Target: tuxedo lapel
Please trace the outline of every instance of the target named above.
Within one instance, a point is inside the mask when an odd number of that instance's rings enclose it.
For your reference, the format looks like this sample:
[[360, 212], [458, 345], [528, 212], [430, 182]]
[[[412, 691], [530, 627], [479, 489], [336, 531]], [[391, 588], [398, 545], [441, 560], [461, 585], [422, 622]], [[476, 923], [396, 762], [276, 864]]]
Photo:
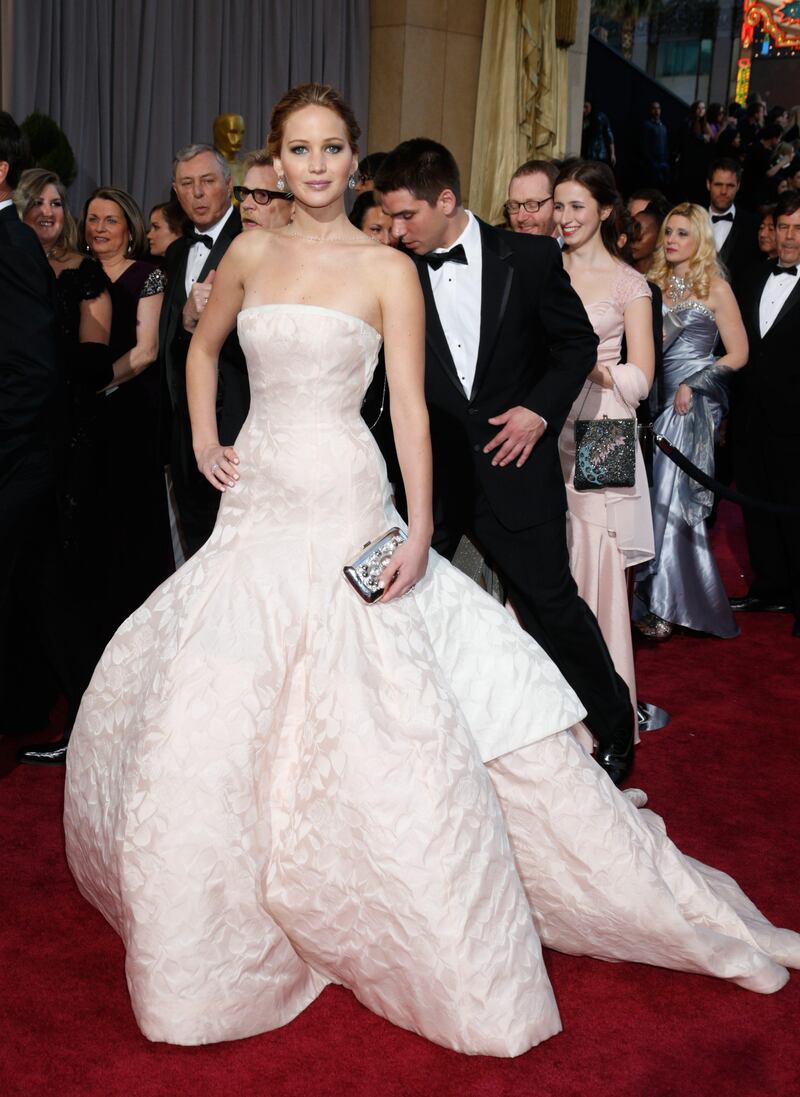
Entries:
[[198, 276], [199, 283], [205, 281], [211, 270], [215, 270], [225, 253], [232, 239], [241, 232], [241, 219], [238, 210], [234, 209], [219, 234]]
[[719, 253], [719, 257], [723, 264], [729, 266], [733, 253], [737, 237], [740, 230], [740, 219], [737, 214], [734, 218], [729, 232]]
[[765, 262], [765, 270], [756, 282], [752, 301], [750, 302], [752, 331], [759, 337], [760, 332], [760, 302], [768, 279], [771, 275], [768, 265]]
[[462, 397], [466, 399], [463, 387], [457, 373], [441, 322], [431, 286], [428, 266], [425, 261], [416, 260], [425, 303], [426, 317], [426, 341], [449, 379]]
[[784, 303], [781, 309], [769, 329], [764, 338], [768, 338], [779, 326], [787, 317], [791, 313], [800, 305], [800, 275], [795, 278], [796, 284]]
[[479, 219], [482, 249], [481, 308], [480, 337], [475, 376], [472, 391], [472, 399], [476, 395], [487, 370], [508, 302], [514, 271], [509, 259], [511, 252], [502, 238], [502, 233], [494, 230]]

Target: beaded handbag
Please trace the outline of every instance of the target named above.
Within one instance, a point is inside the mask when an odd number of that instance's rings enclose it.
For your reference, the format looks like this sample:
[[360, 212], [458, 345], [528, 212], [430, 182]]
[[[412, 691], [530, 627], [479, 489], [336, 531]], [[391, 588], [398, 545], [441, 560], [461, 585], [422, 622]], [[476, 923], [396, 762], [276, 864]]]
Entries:
[[407, 539], [407, 535], [399, 527], [393, 527], [374, 541], [366, 543], [357, 557], [343, 568], [344, 576], [365, 603], [372, 604], [382, 596], [383, 588], [380, 584], [382, 574], [397, 548]]
[[[637, 422], [635, 418], [612, 419], [605, 415], [599, 419], [576, 419], [574, 428], [575, 438], [575, 467], [573, 485], [577, 492], [607, 488], [633, 487], [635, 483], [636, 465], [635, 454]], [[588, 397], [588, 390], [578, 415], [579, 416]], [[612, 382], [617, 393], [622, 398], [612, 376]]]

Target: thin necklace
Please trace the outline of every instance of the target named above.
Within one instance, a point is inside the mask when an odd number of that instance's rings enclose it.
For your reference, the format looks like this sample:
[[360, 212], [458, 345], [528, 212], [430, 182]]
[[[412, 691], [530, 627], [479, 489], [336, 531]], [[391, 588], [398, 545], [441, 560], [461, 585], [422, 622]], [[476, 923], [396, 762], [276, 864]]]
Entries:
[[[280, 234], [285, 237], [292, 237], [315, 242], [337, 242], [356, 243], [351, 236], [345, 237], [332, 235], [328, 236], [317, 236], [293, 232], [284, 232]], [[371, 244], [378, 243], [365, 235], [365, 242]], [[358, 247], [362, 243], [359, 240]]]

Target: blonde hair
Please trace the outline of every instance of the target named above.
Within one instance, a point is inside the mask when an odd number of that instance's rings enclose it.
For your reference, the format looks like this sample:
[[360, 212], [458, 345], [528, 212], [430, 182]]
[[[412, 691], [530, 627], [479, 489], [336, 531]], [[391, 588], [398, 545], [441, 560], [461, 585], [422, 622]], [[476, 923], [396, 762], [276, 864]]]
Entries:
[[286, 122], [291, 114], [307, 106], [314, 105], [322, 106], [334, 112], [343, 122], [347, 131], [349, 144], [352, 151], [356, 154], [361, 131], [352, 109], [340, 93], [331, 86], [317, 83], [306, 83], [295, 87], [286, 92], [273, 109], [266, 146], [270, 155], [279, 157]]
[[54, 259], [62, 260], [70, 253], [77, 252], [78, 240], [78, 226], [69, 210], [66, 190], [58, 175], [46, 169], [32, 168], [23, 172], [13, 196], [19, 215], [23, 219], [33, 206], [36, 200], [40, 198], [46, 186], [51, 185], [56, 189], [62, 204], [63, 216], [63, 228], [49, 253]]
[[690, 221], [692, 239], [696, 244], [685, 278], [692, 295], [702, 300], [707, 298], [714, 278], [727, 278], [726, 272], [717, 255], [711, 220], [707, 210], [694, 203], [682, 203], [670, 210], [660, 228], [653, 264], [648, 273], [648, 280], [659, 286], [662, 292], [666, 292], [672, 272], [664, 250], [664, 234], [670, 218], [681, 217]]

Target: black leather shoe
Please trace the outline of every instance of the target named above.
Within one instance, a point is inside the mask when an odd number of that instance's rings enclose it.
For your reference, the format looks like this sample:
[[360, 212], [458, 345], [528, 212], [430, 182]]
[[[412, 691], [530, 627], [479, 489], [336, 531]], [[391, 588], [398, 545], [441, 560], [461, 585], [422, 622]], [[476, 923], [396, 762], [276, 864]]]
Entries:
[[596, 756], [596, 761], [605, 771], [611, 779], [615, 786], [619, 787], [630, 773], [633, 767], [634, 755], [634, 734], [632, 729], [628, 738], [624, 741], [615, 741], [605, 748], [599, 746]]
[[755, 597], [750, 595], [743, 596], [745, 597], [731, 598], [729, 600], [730, 609], [736, 612], [789, 612], [789, 607], [785, 604]]
[[795, 620], [791, 630], [791, 635], [796, 638], [800, 638], [800, 617], [795, 619]]
[[59, 740], [37, 744], [33, 744], [18, 751], [17, 758], [20, 763], [40, 765], [65, 765], [69, 738], [63, 738]]

